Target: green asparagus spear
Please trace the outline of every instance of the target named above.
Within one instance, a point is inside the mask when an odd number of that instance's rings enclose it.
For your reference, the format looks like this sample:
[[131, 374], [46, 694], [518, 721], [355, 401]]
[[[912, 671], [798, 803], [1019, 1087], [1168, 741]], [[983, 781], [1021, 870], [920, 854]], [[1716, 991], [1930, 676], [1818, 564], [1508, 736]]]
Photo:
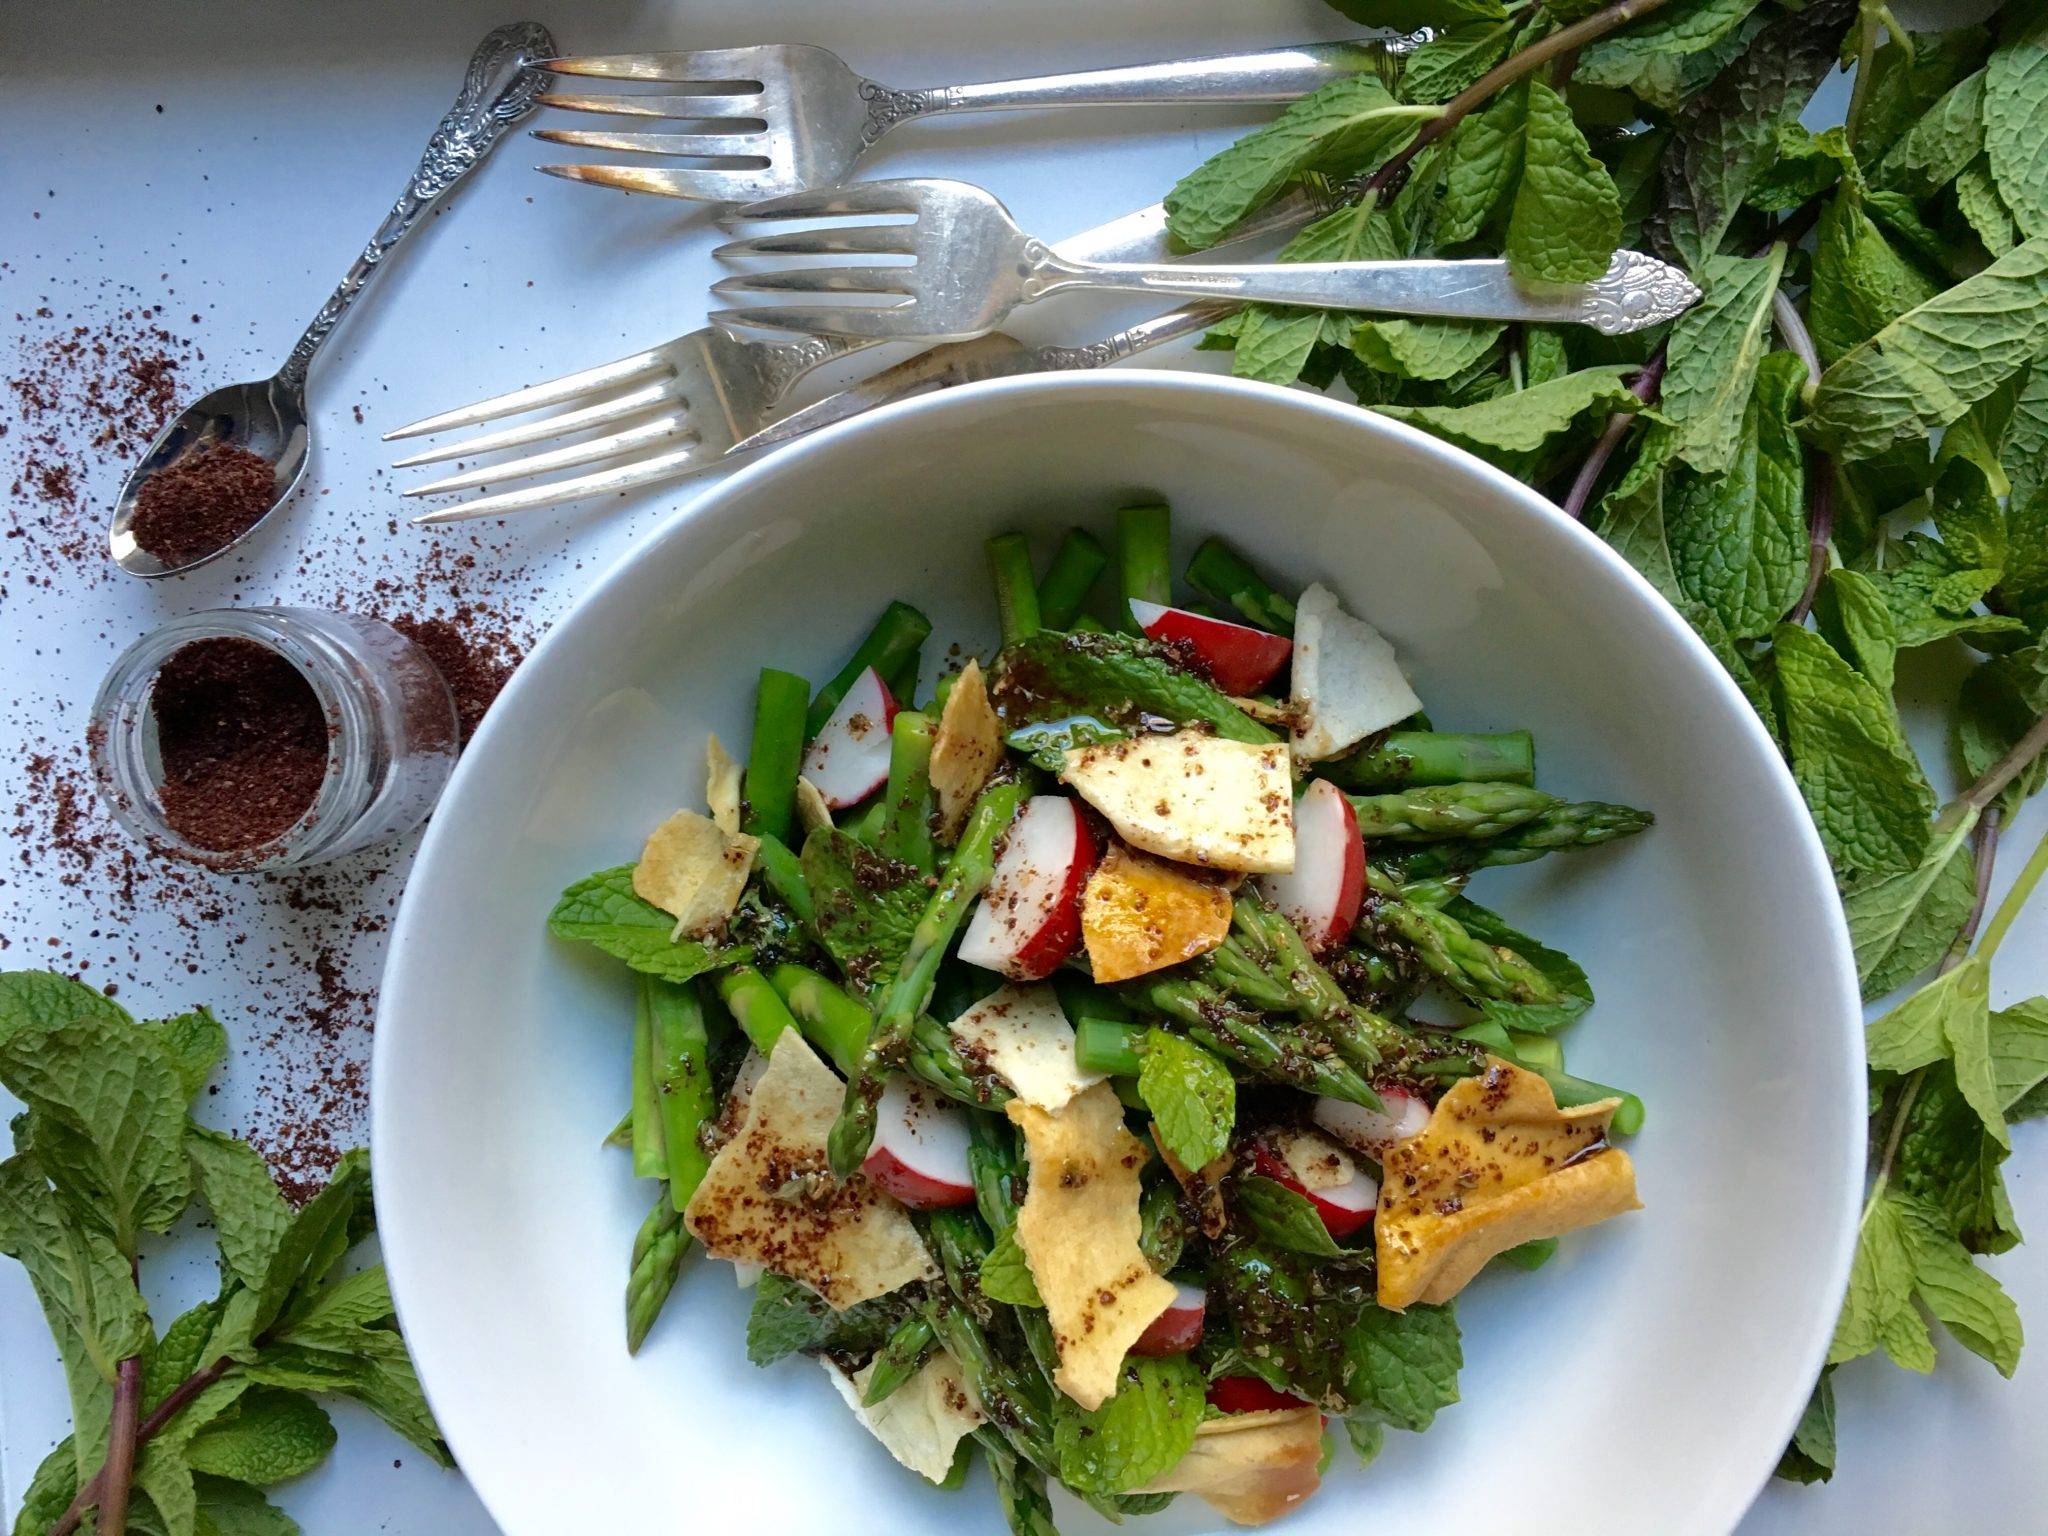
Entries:
[[1344, 790], [1363, 793], [1473, 782], [1534, 783], [1534, 749], [1532, 733], [1520, 731], [1489, 735], [1422, 731], [1395, 731], [1335, 761], [1317, 765], [1317, 772]]
[[1239, 1006], [1201, 982], [1186, 978], [1161, 976], [1124, 984], [1123, 995], [1134, 1003], [1177, 1022], [1189, 1038], [1238, 1065], [1252, 1076], [1376, 1108], [1381, 1102], [1367, 1081], [1325, 1040], [1306, 1036]]
[[1073, 528], [1063, 538], [1037, 591], [1040, 622], [1049, 629], [1064, 630], [1073, 627], [1097, 580], [1108, 565], [1108, 554], [1099, 539], [1085, 529]]
[[913, 648], [893, 670], [884, 674], [884, 682], [893, 698], [900, 704], [907, 705], [916, 698], [922, 669], [921, 650], [921, 646]]
[[654, 1024], [650, 1002], [644, 989], [637, 994], [631, 1061], [632, 1156], [634, 1176], [641, 1178], [665, 1178], [668, 1166], [654, 1062]]
[[938, 863], [931, 828], [932, 805], [929, 766], [935, 727], [931, 716], [904, 709], [893, 720], [889, 774], [884, 800], [886, 808], [880, 839], [881, 851], [929, 875], [935, 872]]
[[1235, 608], [1249, 623], [1276, 633], [1291, 635], [1295, 624], [1295, 602], [1274, 590], [1240, 555], [1221, 539], [1212, 537], [1199, 545], [1185, 573], [1187, 584], [1216, 603]]
[[1023, 1162], [1012, 1129], [991, 1115], [968, 1116], [970, 1140], [968, 1166], [979, 1212], [992, 1233], [1002, 1233], [1014, 1222], [1020, 1202], [1016, 1187], [1023, 1181]]
[[1008, 533], [989, 538], [985, 547], [996, 598], [1002, 643], [1006, 646], [1037, 632], [1041, 627], [1040, 612], [1028, 544], [1020, 533]]
[[1119, 1077], [1136, 1077], [1142, 1065], [1141, 1048], [1147, 1026], [1102, 1018], [1086, 1017], [1076, 1024], [1076, 1061], [1083, 1071]]
[[1356, 930], [1368, 940], [1408, 947], [1434, 976], [1472, 1002], [1556, 1003], [1565, 995], [1552, 978], [1511, 948], [1485, 942], [1455, 916], [1435, 905], [1405, 899], [1403, 887], [1382, 869], [1367, 866], [1369, 897]]
[[1486, 867], [1513, 865], [1531, 861], [1554, 851], [1595, 846], [1639, 833], [1653, 823], [1652, 813], [1601, 801], [1558, 804], [1494, 839], [1481, 842], [1443, 842], [1396, 850], [1374, 850], [1375, 860], [1384, 863], [1404, 880], [1469, 872]]
[[857, 1070], [850, 1075], [842, 1108], [830, 1134], [828, 1148], [832, 1170], [843, 1179], [863, 1161], [874, 1134], [875, 1108], [885, 1071], [904, 1064], [916, 1021], [929, 1002], [938, 968], [972, 905], [992, 877], [996, 846], [1026, 796], [1026, 785], [1013, 781], [989, 786], [977, 800], [953, 854], [912, 934], [895, 980], [884, 990], [876, 1024]]
[[972, 1432], [985, 1454], [1011, 1536], [1059, 1536], [1048, 1497], [1045, 1474], [1022, 1458], [999, 1430], [989, 1424]]
[[1368, 841], [1420, 842], [1454, 838], [1477, 840], [1494, 838], [1526, 823], [1561, 803], [1555, 797], [1527, 785], [1476, 783], [1429, 786], [1379, 795], [1350, 796], [1362, 836]]
[[630, 1147], [632, 1143], [632, 1133], [633, 1117], [630, 1107], [607, 1135], [602, 1144], [607, 1147]]
[[636, 1353], [671, 1292], [690, 1244], [690, 1237], [666, 1188], [659, 1192], [635, 1239], [626, 1291], [626, 1328], [629, 1353]]
[[686, 1206], [708, 1167], [709, 1157], [698, 1142], [698, 1130], [715, 1112], [707, 1026], [696, 986], [671, 983], [649, 975], [640, 976], [640, 990], [652, 1022], [652, 1068], [665, 1145], [667, 1181], [671, 1199], [678, 1212]]
[[1132, 634], [1142, 634], [1142, 628], [1130, 612], [1129, 603], [1135, 599], [1169, 606], [1172, 601], [1170, 565], [1170, 511], [1164, 504], [1122, 508], [1115, 514], [1115, 537], [1122, 602], [1119, 606], [1119, 627]]
[[794, 815], [795, 786], [807, 734], [804, 713], [810, 686], [805, 678], [772, 668], [763, 668], [759, 680], [751, 748], [744, 781], [747, 813], [743, 829], [756, 835], [771, 835], [786, 842]]
[[807, 928], [814, 922], [815, 911], [808, 884], [803, 873], [800, 857], [781, 839], [772, 835], [762, 835], [756, 855], [756, 863], [768, 887]]
[[939, 1342], [956, 1361], [995, 1425], [1002, 1426], [1007, 1443], [1032, 1465], [1043, 1471], [1056, 1470], [1049, 1415], [1017, 1368], [997, 1355], [982, 1325], [961, 1301], [950, 1295], [936, 1295], [927, 1299], [922, 1310]]
[[842, 669], [810, 699], [804, 726], [805, 740], [815, 736], [862, 673], [872, 665], [886, 680], [897, 674], [905, 659], [916, 652], [931, 632], [930, 620], [915, 608], [898, 601], [890, 603]]
[[792, 963], [780, 963], [767, 972], [768, 981], [808, 1042], [819, 1049], [844, 1074], [857, 1066], [873, 1021], [865, 1005], [817, 971]]
[[753, 1046], [764, 1055], [769, 1054], [783, 1030], [796, 1027], [796, 1022], [775, 989], [759, 971], [749, 966], [735, 966], [720, 973], [717, 983], [718, 993]]
[[899, 1323], [874, 1358], [872, 1371], [862, 1398], [863, 1405], [871, 1407], [883, 1401], [918, 1373], [935, 1349], [936, 1340], [929, 1320], [920, 1313], [912, 1313]]

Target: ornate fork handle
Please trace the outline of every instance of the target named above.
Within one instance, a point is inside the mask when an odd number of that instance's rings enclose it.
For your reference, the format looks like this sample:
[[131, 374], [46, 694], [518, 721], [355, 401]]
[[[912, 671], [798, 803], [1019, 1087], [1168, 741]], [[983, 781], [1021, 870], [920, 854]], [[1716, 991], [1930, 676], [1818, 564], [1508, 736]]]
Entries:
[[498, 27], [484, 38], [471, 57], [460, 94], [435, 130], [408, 184], [378, 229], [296, 343], [278, 376], [287, 386], [302, 388], [314, 356], [379, 270], [385, 258], [418, 226], [422, 214], [480, 163], [505, 132], [533, 109], [547, 77], [532, 64], [557, 52], [550, 32], [538, 23], [527, 22]]

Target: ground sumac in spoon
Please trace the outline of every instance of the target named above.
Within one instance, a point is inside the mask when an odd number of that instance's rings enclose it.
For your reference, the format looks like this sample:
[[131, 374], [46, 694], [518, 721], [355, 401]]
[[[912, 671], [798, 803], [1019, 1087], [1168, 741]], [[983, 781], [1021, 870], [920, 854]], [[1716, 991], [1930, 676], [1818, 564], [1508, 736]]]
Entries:
[[271, 506], [274, 500], [275, 464], [263, 456], [231, 443], [216, 443], [178, 459], [151, 474], [139, 488], [130, 529], [139, 547], [169, 566], [181, 566], [211, 555], [249, 530]]
[[248, 639], [224, 637], [193, 641], [169, 656], [154, 683], [151, 701], [162, 767], [159, 791], [166, 821], [194, 846], [216, 852], [238, 852], [269, 842], [295, 824], [312, 804], [326, 775], [330, 726], [311, 686], [290, 660]]

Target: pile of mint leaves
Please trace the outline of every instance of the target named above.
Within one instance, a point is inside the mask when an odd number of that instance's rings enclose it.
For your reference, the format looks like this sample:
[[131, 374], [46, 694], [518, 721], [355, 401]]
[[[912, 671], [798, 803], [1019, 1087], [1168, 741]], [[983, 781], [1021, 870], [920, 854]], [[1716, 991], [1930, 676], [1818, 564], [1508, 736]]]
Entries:
[[[1931, 1321], [2010, 1376], [2023, 1341], [2015, 1306], [1977, 1260], [2020, 1241], [2000, 1174], [2015, 1122], [2048, 1111], [2048, 999], [1990, 1008], [1990, 960], [2048, 860], [2038, 849], [1988, 927], [1984, 902], [2001, 829], [2042, 781], [2048, 706], [2048, 0], [2004, 7], [1982, 24], [1913, 34], [1873, 0], [1542, 0], [1331, 0], [1356, 22], [1431, 33], [1424, 44], [1304, 99], [1183, 178], [1166, 199], [1172, 235], [1200, 250], [1275, 198], [1305, 192], [1328, 209], [1284, 248], [1283, 261], [1501, 254], [1528, 279], [1590, 281], [1626, 246], [1655, 252], [1686, 269], [1705, 296], [1671, 326], [1611, 339], [1587, 329], [1380, 318], [1251, 305], [1206, 336], [1245, 378], [1331, 389], [1454, 443], [1540, 489], [1599, 533], [1685, 615], [1777, 739], [1836, 870], [1866, 1001], [1914, 988], [1869, 1027], [1871, 1179], [1852, 1278], [1827, 1368], [1880, 1349], [1907, 1370], [1933, 1368]], [[1954, 649], [1962, 682], [1943, 700], [1959, 796], [1941, 805], [1897, 708], [1900, 653], [1933, 645]], [[1833, 1386], [1824, 1374], [1779, 1472], [1824, 1480], [1835, 1467]], [[1817, 124], [1816, 94], [1847, 107]]]
[[[76, 1529], [168, 1536], [293, 1536], [300, 1528], [263, 1491], [322, 1464], [337, 1434], [317, 1395], [355, 1399], [444, 1466], [450, 1464], [398, 1330], [383, 1268], [345, 1262], [374, 1229], [367, 1157], [344, 1154], [324, 1189], [294, 1211], [251, 1145], [193, 1120], [191, 1110], [227, 1049], [225, 1030], [205, 1008], [159, 1021], [139, 1021], [101, 992], [57, 973], [0, 972], [0, 1083], [26, 1106], [12, 1121], [13, 1154], [0, 1163], [0, 1251], [23, 1264], [52, 1331], [71, 1399], [74, 1432], [43, 1461], [26, 1491], [13, 1536], [59, 1536]], [[219, 1293], [157, 1328], [138, 1280], [146, 1242], [176, 1226], [197, 1203], [218, 1241]]]

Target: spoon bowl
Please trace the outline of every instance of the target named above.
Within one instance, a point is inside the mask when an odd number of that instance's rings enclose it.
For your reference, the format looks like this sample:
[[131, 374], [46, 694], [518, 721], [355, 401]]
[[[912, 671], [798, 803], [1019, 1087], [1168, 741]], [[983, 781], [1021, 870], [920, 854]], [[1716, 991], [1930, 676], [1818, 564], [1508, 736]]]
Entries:
[[[109, 555], [127, 573], [148, 580], [189, 571], [220, 557], [249, 537], [299, 486], [309, 455], [309, 433], [304, 390], [280, 378], [223, 386], [205, 395], [170, 422], [130, 472], [118, 496], [109, 534]], [[271, 504], [241, 532], [208, 553], [179, 565], [168, 564], [136, 542], [133, 526], [140, 489], [152, 474], [184, 458], [224, 442], [258, 454], [275, 465]]]

